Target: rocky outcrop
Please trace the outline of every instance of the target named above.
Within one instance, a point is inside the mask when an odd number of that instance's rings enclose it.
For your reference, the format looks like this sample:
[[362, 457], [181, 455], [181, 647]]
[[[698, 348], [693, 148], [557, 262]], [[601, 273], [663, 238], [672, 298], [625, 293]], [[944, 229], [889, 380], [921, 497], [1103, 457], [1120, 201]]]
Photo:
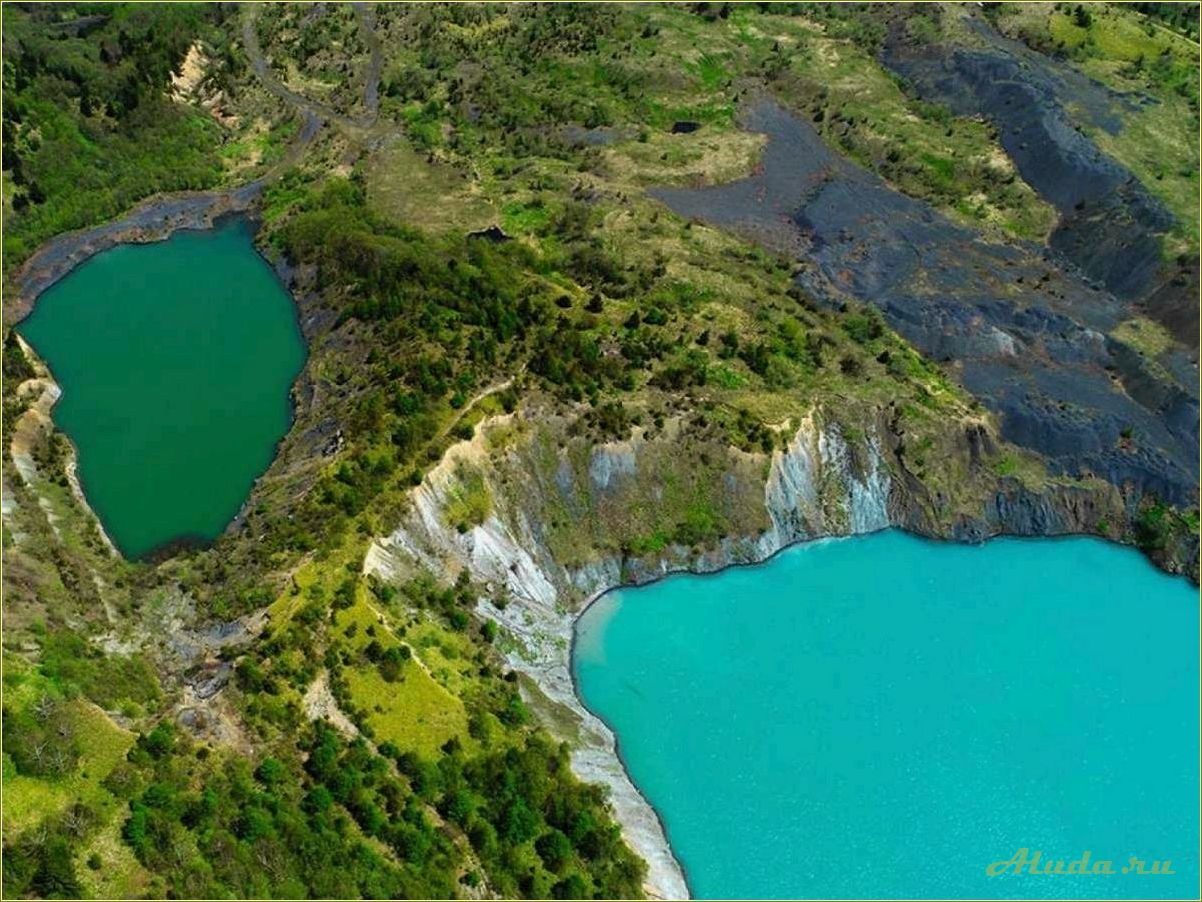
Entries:
[[324, 670], [319, 673], [302, 698], [302, 706], [310, 720], [328, 722], [348, 738], [353, 738], [359, 735], [359, 730], [338, 704], [329, 685], [328, 673]]
[[[34, 369], [34, 376], [16, 387], [15, 396], [29, 404], [11, 426], [9, 452], [14, 465], [22, 480], [34, 495], [56, 537], [61, 538], [58, 526], [59, 516], [47, 498], [38, 491], [38, 482], [42, 478], [34, 458], [34, 449], [48, 440], [54, 431], [51, 410], [62, 395], [61, 388], [54, 380], [48, 368], [25, 340], [18, 335], [16, 339], [25, 357]], [[78, 474], [78, 458], [74, 445], [64, 438], [65, 451], [62, 463], [64, 476], [76, 502], [92, 522], [103, 544], [115, 558], [119, 552], [86, 500]]]
[[[1002, 533], [1033, 535], [1095, 531], [1102, 522], [1125, 522], [1125, 502], [1118, 491], [1105, 483], [1050, 483], [1033, 490], [1014, 477], [997, 477], [981, 462], [1000, 444], [983, 424], [948, 423], [949, 453], [973, 475], [967, 482], [984, 487], [966, 499], [948, 500], [907, 469], [905, 436], [899, 433], [889, 410], [881, 410], [854, 431], [814, 410], [802, 419], [781, 448], [766, 456], [727, 449], [720, 470], [711, 477], [717, 495], [751, 500], [751, 509], [725, 508], [726, 534], [690, 546], [672, 540], [651, 551], [634, 539], [613, 516], [614, 504], [656, 508], [671, 504], [664, 491], [715, 453], [712, 445], [704, 454], [671, 424], [655, 439], [636, 429], [629, 440], [598, 445], [567, 440], [544, 413], [513, 414], [484, 423], [473, 440], [455, 445], [414, 491], [399, 528], [373, 543], [365, 560], [365, 572], [395, 582], [424, 570], [452, 579], [465, 569], [485, 591], [478, 611], [508, 632], [508, 664], [531, 678], [546, 697], [572, 712], [579, 726], [574, 739], [573, 767], [581, 778], [608, 786], [617, 816], [632, 847], [649, 863], [648, 892], [659, 897], [681, 897], [688, 891], [655, 812], [631, 782], [618, 757], [614, 734], [578, 699], [570, 666], [575, 619], [592, 600], [615, 586], [647, 583], [675, 571], [709, 572], [735, 564], [761, 561], [796, 541], [900, 527], [925, 535], [975, 542]], [[476, 485], [481, 476], [491, 495], [491, 513], [475, 526], [455, 525], [449, 512], [469, 471]], [[506, 444], [496, 436], [515, 434]], [[632, 532], [647, 528], [645, 519]]]
[[5, 321], [10, 325], [27, 316], [40, 294], [79, 265], [100, 252], [124, 243], [150, 243], [166, 239], [179, 230], [209, 228], [220, 216], [246, 211], [261, 194], [262, 180], [232, 190], [207, 192], [193, 192], [167, 197], [155, 197], [141, 204], [121, 218], [89, 229], [64, 234], [48, 242], [14, 272], [10, 279], [14, 290], [10, 304], [6, 304]]

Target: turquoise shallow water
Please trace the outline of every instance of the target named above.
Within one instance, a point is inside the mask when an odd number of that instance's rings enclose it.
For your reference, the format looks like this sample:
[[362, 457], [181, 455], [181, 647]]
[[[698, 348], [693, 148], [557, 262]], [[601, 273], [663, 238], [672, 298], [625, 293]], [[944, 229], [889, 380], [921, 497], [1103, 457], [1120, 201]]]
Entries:
[[64, 392], [51, 416], [78, 448], [80, 477], [88, 500], [116, 545], [129, 557], [137, 557], [172, 539], [214, 539], [233, 518], [256, 478], [266, 469], [292, 418], [287, 393], [303, 363], [304, 347], [292, 300], [254, 248], [248, 223], [231, 219], [211, 231], [177, 233], [166, 241], [147, 245], [122, 245], [97, 255], [47, 290], [18, 330], [44, 358]]
[[[762, 566], [734, 568], [712, 576], [675, 576], [650, 586], [606, 594], [581, 617], [573, 656], [579, 688], [587, 705], [613, 726], [632, 778], [659, 812], [695, 895], [702, 897], [1197, 898], [1199, 890], [1198, 594], [1188, 582], [1157, 572], [1136, 552], [1092, 539], [996, 540], [981, 546], [934, 543], [893, 531], [790, 548]], [[1085, 852], [1114, 862], [1115, 876], [986, 876], [985, 867], [1024, 848], [1068, 863]], [[1121, 874], [1130, 857], [1171, 860], [1175, 876]]]

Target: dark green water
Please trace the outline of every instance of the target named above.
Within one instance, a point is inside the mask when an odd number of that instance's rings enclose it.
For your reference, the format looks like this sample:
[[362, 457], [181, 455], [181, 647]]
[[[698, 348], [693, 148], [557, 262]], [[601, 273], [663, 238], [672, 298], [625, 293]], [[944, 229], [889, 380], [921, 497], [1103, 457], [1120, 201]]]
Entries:
[[289, 389], [304, 361], [305, 349], [291, 298], [253, 247], [250, 228], [243, 220], [231, 220], [210, 231], [178, 233], [160, 244], [119, 246], [94, 257], [45, 292], [19, 331], [47, 362], [63, 391], [52, 417], [78, 448], [80, 476], [88, 501], [123, 554], [133, 559], [175, 539], [213, 540], [233, 518], [258, 475], [266, 469], [291, 421]]

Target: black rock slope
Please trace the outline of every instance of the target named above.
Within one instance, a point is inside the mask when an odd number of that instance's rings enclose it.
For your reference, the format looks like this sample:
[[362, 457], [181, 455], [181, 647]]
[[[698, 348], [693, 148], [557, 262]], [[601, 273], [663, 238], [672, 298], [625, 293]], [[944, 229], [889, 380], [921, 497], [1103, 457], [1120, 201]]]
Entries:
[[[900, 194], [871, 174], [830, 150], [811, 127], [772, 101], [759, 100], [744, 110], [744, 126], [769, 135], [759, 173], [723, 186], [698, 189], [656, 189], [651, 193], [678, 213], [736, 231], [804, 262], [797, 281], [819, 299], [833, 305], [849, 298], [875, 305], [895, 329], [931, 358], [952, 362], [966, 388], [1000, 415], [1005, 438], [1045, 454], [1054, 470], [1075, 475], [1093, 474], [1138, 493], [1150, 492], [1179, 505], [1195, 503], [1198, 493], [1198, 396], [1189, 380], [1178, 380], [1105, 334], [1133, 312], [1130, 303], [1057, 266], [1057, 256], [1040, 247], [990, 243], [975, 232], [952, 223], [923, 202]], [[1188, 362], [1178, 360], [1180, 373], [1191, 372]]]
[[[1196, 310], [1197, 279], [1182, 278], [1162, 262], [1159, 237], [1173, 225], [1172, 215], [1126, 168], [1104, 154], [1079, 128], [1069, 110], [1085, 125], [1115, 134], [1122, 126], [1122, 113], [1156, 100], [1140, 95], [1120, 94], [994, 30], [988, 22], [972, 16], [964, 20], [974, 41], [973, 47], [907, 41], [901, 19], [894, 20], [881, 54], [882, 63], [903, 78], [920, 98], [944, 104], [958, 115], [981, 116], [997, 125], [1000, 142], [1025, 180], [1062, 214], [1050, 240], [1050, 246], [1121, 299], [1135, 302], [1162, 288], [1176, 282]], [[1197, 312], [1180, 324], [1171, 317], [1159, 316], [1183, 342], [1197, 347]], [[1178, 303], [1151, 305], [1153, 315], [1183, 306]]]

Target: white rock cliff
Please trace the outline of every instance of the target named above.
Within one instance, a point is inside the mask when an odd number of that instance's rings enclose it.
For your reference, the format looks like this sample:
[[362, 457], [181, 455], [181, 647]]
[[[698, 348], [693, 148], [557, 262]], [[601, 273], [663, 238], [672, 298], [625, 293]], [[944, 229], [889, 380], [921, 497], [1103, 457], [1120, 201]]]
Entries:
[[[498, 503], [484, 522], [462, 533], [448, 523], [445, 511], [456, 490], [460, 463], [478, 465], [485, 456], [483, 430], [472, 440], [452, 447], [441, 462], [412, 493], [412, 504], [398, 529], [373, 543], [365, 560], [364, 571], [391, 582], [422, 568], [451, 579], [464, 569], [491, 594], [479, 602], [478, 613], [495, 621], [516, 640], [507, 654], [509, 666], [531, 678], [545, 695], [573, 713], [580, 723], [572, 759], [575, 772], [584, 780], [605, 785], [627, 841], [648, 864], [647, 893], [662, 898], [688, 897], [684, 875], [669, 846], [658, 816], [630, 779], [618, 757], [613, 733], [578, 698], [571, 671], [571, 646], [576, 619], [589, 603], [607, 590], [623, 584], [645, 582], [674, 571], [713, 571], [732, 564], [761, 561], [792, 543], [817, 537], [874, 531], [888, 526], [891, 479], [876, 436], [868, 436], [853, 449], [837, 426], [806, 417], [785, 448], [772, 453], [763, 490], [763, 503], [769, 528], [760, 535], [726, 536], [715, 549], [698, 551], [672, 544], [655, 555], [631, 561], [611, 552], [571, 568], [561, 565], [532, 526], [526, 509], [497, 492]], [[640, 465], [639, 442], [624, 442], [593, 450], [587, 475], [593, 491], [604, 491], [612, 481], [633, 475]], [[571, 482], [558, 476], [542, 482], [563, 487]], [[489, 464], [483, 464], [486, 481], [493, 479]], [[533, 493], [536, 480], [530, 477], [528, 489]], [[507, 497], [523, 498], [523, 490]]]

